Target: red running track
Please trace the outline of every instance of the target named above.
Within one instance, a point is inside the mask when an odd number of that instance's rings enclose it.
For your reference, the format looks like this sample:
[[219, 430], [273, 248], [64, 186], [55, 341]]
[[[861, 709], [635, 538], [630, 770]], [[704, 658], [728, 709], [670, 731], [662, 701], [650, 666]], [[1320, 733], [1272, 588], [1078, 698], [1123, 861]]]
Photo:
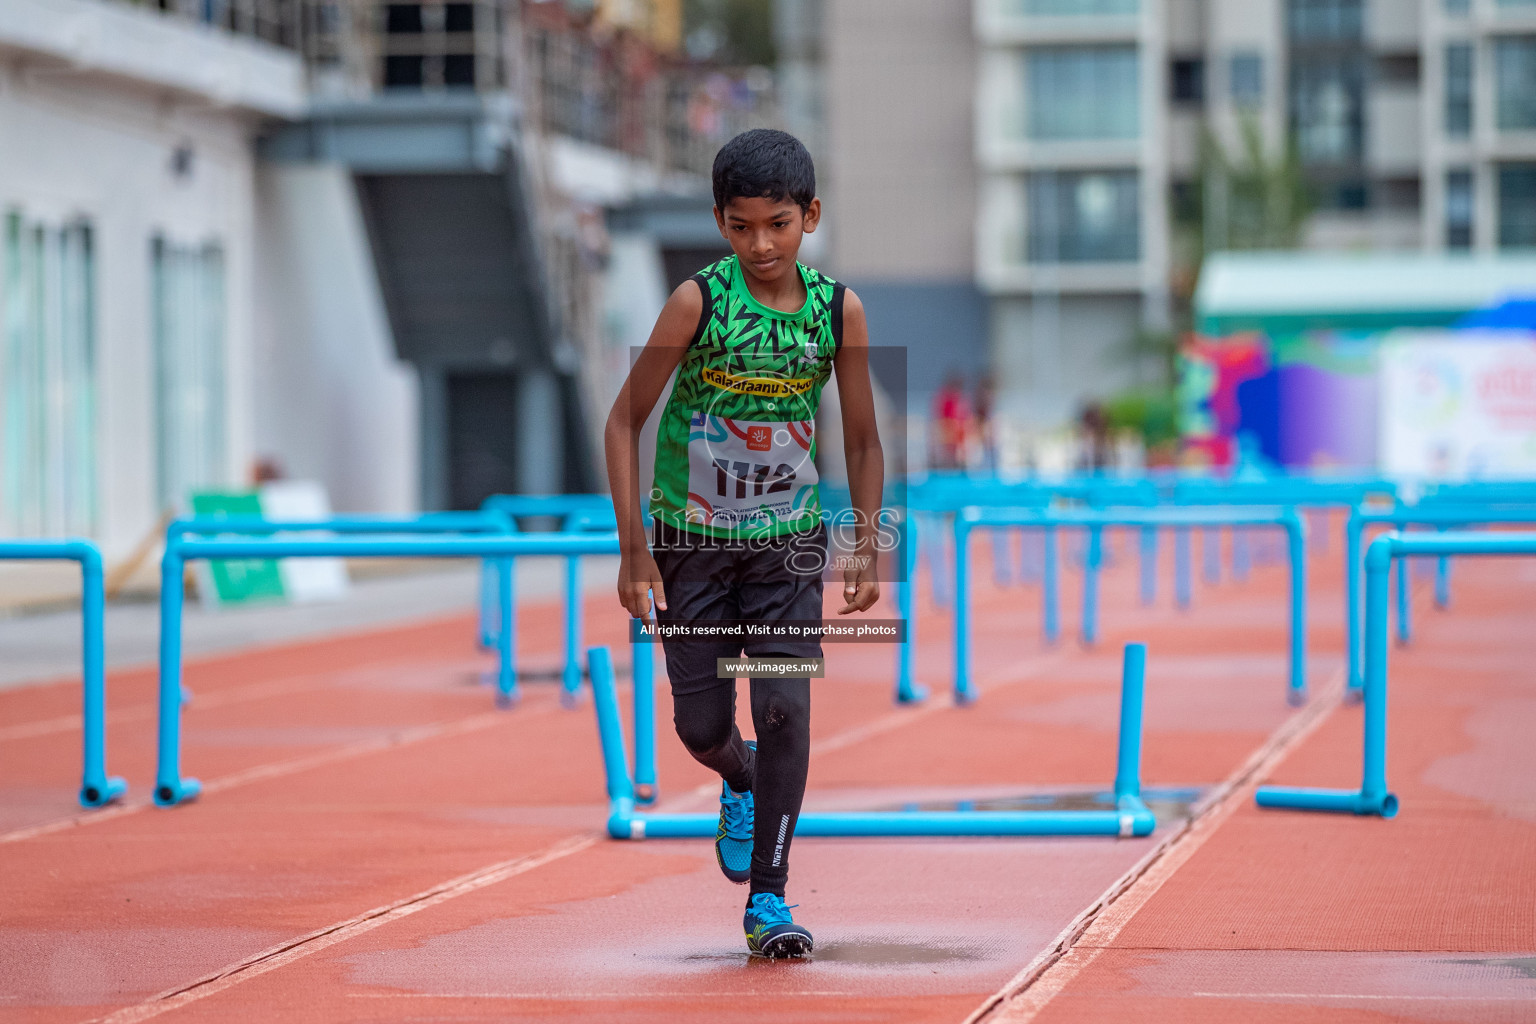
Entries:
[[[1406, 1019], [1334, 998], [1340, 971], [1319, 955], [1371, 955], [1372, 978], [1420, 977], [1423, 963], [1392, 958], [1432, 931], [1444, 968], [1475, 990], [1531, 945], [1529, 816], [1476, 810], [1495, 781], [1531, 805], [1530, 771], [1503, 772], [1525, 706], [1512, 670], [1529, 656], [1504, 629], [1522, 583], [1480, 571], [1459, 577], [1455, 611], [1423, 618], [1418, 647], [1394, 666], [1396, 680], [1467, 665], [1465, 686], [1404, 699], [1393, 721], [1393, 772], [1405, 813], [1390, 823], [1256, 812], [1243, 791], [1261, 751], [1275, 781], [1345, 785], [1357, 770], [1358, 714], [1320, 698], [1299, 716], [1285, 707], [1284, 568], [1260, 566], [1246, 583], [1199, 589], [1194, 612], [1137, 607], [1134, 560], [1127, 557], [1104, 578], [1103, 643], [1095, 650], [1040, 645], [1035, 592], [977, 583], [975, 667], [983, 698], [969, 709], [948, 706], [948, 618], [924, 606], [919, 669], [937, 696], [921, 709], [892, 707], [890, 648], [828, 645], [829, 678], [815, 693], [810, 807], [879, 807], [917, 800], [1104, 790], [1112, 777], [1119, 644], [1144, 639], [1150, 650], [1144, 776], [1150, 787], [1194, 787], [1207, 794], [1194, 829], [1169, 816], [1150, 839], [805, 840], [795, 846], [790, 896], [819, 941], [814, 961], [749, 962], [738, 930], [744, 890], [723, 882], [703, 841], [620, 843], [602, 838], [602, 780], [591, 708], [561, 709], [552, 686], [531, 685], [519, 709], [495, 712], [467, 618], [248, 652], [189, 664], [185, 767], [210, 785], [204, 800], [170, 811], [139, 805], [81, 815], [71, 808], [77, 768], [76, 686], [61, 684], [0, 692], [0, 871], [8, 881], [0, 942], [0, 1020], [717, 1020], [735, 1011], [798, 1020], [958, 1021], [985, 1007], [994, 1017], [1254, 1019], [1272, 1005], [1277, 1019]], [[109, 721], [111, 765], [145, 796], [153, 768], [152, 672], [113, 673]], [[1332, 559], [1313, 561], [1313, 676], [1316, 689], [1339, 677], [1339, 576]], [[708, 808], [713, 789], [662, 725], [661, 779], [668, 806]], [[525, 610], [523, 664], [554, 666], [559, 612], [545, 605]], [[590, 640], [619, 646], [625, 623], [607, 595], [589, 602]], [[1412, 1012], [1526, 1005], [1417, 999]], [[1091, 911], [1130, 873], [1137, 879], [1095, 917]], [[1313, 933], [1336, 937], [1335, 945], [1295, 945]], [[1024, 969], [1064, 941], [1067, 955]], [[1461, 858], [1430, 855], [1450, 843]]]

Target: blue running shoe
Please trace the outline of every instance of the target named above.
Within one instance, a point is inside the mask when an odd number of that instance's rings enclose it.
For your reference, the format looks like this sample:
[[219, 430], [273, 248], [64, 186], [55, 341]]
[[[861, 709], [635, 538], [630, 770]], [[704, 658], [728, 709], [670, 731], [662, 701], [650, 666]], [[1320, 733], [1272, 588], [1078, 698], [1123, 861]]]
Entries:
[[783, 898], [771, 893], [756, 893], [751, 898], [744, 919], [744, 929], [750, 953], [773, 959], [799, 957], [811, 952], [813, 948], [812, 936], [805, 928], [795, 923], [789, 911], [798, 905], [786, 906]]
[[736, 793], [726, 784], [722, 784], [720, 815], [715, 846], [718, 862], [725, 877], [734, 883], [743, 884], [749, 881], [754, 829], [754, 800], [751, 792]]

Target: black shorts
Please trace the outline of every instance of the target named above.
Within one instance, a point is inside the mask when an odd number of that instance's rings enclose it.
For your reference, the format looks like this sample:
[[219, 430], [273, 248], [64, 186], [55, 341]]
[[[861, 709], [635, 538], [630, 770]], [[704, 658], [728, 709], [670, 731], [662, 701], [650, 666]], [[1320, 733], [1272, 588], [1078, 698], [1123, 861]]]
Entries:
[[[658, 621], [741, 620], [767, 623], [791, 620], [821, 620], [823, 581], [827, 543], [826, 526], [782, 537], [752, 541], [719, 539], [654, 521], [652, 551], [664, 585], [668, 607], [657, 611]], [[800, 642], [781, 639], [765, 639], [760, 641], [664, 640], [663, 644], [672, 693], [694, 693], [733, 682], [717, 677], [717, 658], [777, 656], [816, 658], [823, 657], [820, 640]]]

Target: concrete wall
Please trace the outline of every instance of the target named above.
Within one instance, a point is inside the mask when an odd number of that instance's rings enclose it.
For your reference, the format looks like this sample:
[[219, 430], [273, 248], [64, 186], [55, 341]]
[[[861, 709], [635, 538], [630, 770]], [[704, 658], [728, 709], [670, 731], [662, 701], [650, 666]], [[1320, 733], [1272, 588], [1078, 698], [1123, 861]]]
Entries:
[[971, 276], [975, 183], [972, 136], [973, 70], [976, 50], [968, 5], [927, 0], [830, 0], [826, 10], [828, 165], [823, 171], [832, 270], [850, 278], [957, 279]]
[[[13, 210], [52, 227], [77, 218], [87, 219], [95, 232], [96, 326], [98, 533], [110, 558], [129, 549], [157, 521], [155, 399], [151, 296], [151, 239], [158, 234], [179, 245], [221, 244], [226, 258], [226, 464], [230, 484], [245, 479], [252, 452], [252, 349], [253, 119], [239, 112], [118, 79], [41, 64], [0, 46], [0, 180], [0, 211]], [[191, 151], [190, 171], [177, 175], [172, 165], [177, 148]]]
[[276, 459], [289, 476], [323, 481], [337, 512], [400, 514], [416, 511], [419, 497], [419, 397], [415, 371], [396, 356], [351, 175], [345, 167], [322, 164], [268, 164], [259, 173], [258, 291], [264, 298], [257, 309], [258, 358], [255, 367], [255, 454]]
[[974, 377], [982, 372], [987, 362], [986, 301], [974, 284], [976, 185], [973, 138], [974, 66], [977, 51], [968, 4], [925, 0], [827, 0], [825, 14], [826, 157], [819, 171], [826, 208], [827, 269], [858, 292], [868, 312], [872, 344], [906, 346], [912, 412], [925, 409], [924, 396], [940, 384], [944, 373], [953, 369]]

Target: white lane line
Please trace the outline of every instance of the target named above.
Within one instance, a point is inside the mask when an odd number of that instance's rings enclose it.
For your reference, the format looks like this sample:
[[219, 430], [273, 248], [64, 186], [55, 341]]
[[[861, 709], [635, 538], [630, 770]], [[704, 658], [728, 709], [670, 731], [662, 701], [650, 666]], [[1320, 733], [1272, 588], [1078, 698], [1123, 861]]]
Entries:
[[[539, 853], [486, 868], [352, 918], [287, 941], [195, 981], [91, 1022], [95, 1024], [133, 1024], [214, 994], [381, 925], [591, 847], [602, 837], [590, 835], [562, 841]], [[812, 744], [812, 753], [833, 751], [952, 706], [936, 700], [921, 707], [888, 712], [872, 722], [859, 724]], [[263, 766], [207, 784], [206, 789], [222, 788], [303, 769], [291, 761], [281, 765]], [[658, 809], [674, 810], [715, 792], [717, 784], [705, 784], [674, 799], [662, 801]], [[1043, 657], [1006, 682], [991, 685], [1002, 686], [1026, 680], [1044, 668], [1068, 656], [1064, 651]], [[508, 721], [501, 712], [471, 719], [468, 723]], [[317, 763], [323, 755], [299, 760]]]
[[1318, 1001], [1326, 1000], [1335, 1001], [1359, 1000], [1382, 1001], [1440, 1001], [1463, 1002], [1536, 1002], [1536, 995], [1517, 996], [1453, 995], [1359, 994], [1279, 993], [1252, 992], [1234, 993], [1210, 992], [1191, 992], [1189, 996], [1201, 998], [1244, 999], [1276, 999]]
[[[81, 728], [83, 723], [82, 715], [74, 714], [0, 728], [0, 742], [22, 739], [62, 732]], [[117, 716], [113, 716], [113, 720], [117, 721]]]
[[448, 881], [408, 897], [365, 912], [347, 920], [285, 942], [182, 986], [95, 1020], [91, 1024], [135, 1024], [193, 1003], [265, 974], [344, 941], [468, 893], [477, 891], [589, 848], [599, 842], [599, 835], [587, 834], [567, 838], [536, 853], [503, 861]]
[[963, 1024], [1027, 1024], [1109, 945], [1134, 915], [1248, 797], [1262, 777], [1308, 737], [1342, 704], [1344, 675], [1340, 667], [1325, 686], [1313, 694], [1307, 707], [1291, 717], [1228, 778], [1192, 809], [1192, 817], [1170, 833], [1059, 933], [1056, 940], [971, 1014]]
[[394, 992], [347, 992], [347, 998], [372, 999], [538, 1000], [569, 1002], [619, 1000], [627, 1002], [644, 999], [733, 999], [757, 996], [764, 997], [835, 997], [868, 999], [870, 995], [868, 991], [738, 989], [727, 991], [685, 991], [669, 992], [647, 991], [596, 992], [456, 993]]
[[[334, 672], [316, 672], [269, 681], [236, 686], [223, 690], [197, 693], [194, 706], [198, 711], [317, 688], [343, 689], [353, 684], [336, 681]], [[77, 729], [82, 725], [81, 715], [68, 715], [0, 728], [0, 742]], [[143, 702], [108, 711], [106, 723], [110, 726], [126, 722], [154, 719], [159, 712], [156, 702]], [[77, 679], [72, 685], [80, 685]]]
[[[463, 735], [481, 730], [496, 724], [515, 721], [550, 712], [552, 704], [528, 709], [514, 719], [504, 711], [488, 712], [457, 721], [404, 729], [387, 735], [283, 761], [260, 765], [229, 775], [205, 781], [203, 791], [207, 795], [255, 782], [296, 774], [317, 767], [377, 752], [415, 744], [438, 737]], [[120, 804], [0, 834], [0, 845], [22, 841], [71, 829], [113, 820], [155, 806], [149, 797], [141, 797]]]

